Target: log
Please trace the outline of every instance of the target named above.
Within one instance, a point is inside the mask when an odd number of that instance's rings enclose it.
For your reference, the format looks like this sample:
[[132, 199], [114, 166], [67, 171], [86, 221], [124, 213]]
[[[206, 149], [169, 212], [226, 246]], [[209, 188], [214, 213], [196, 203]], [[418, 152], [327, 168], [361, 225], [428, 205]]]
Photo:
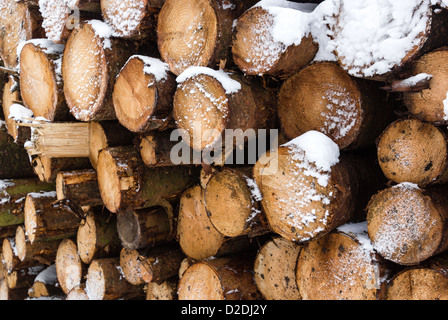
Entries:
[[434, 258], [430, 259], [421, 265], [412, 267], [408, 267], [391, 278], [388, 286], [386, 300], [421, 300], [448, 300], [447, 290], [448, 286], [447, 271], [447, 259], [446, 254], [443, 254]]
[[161, 205], [166, 207], [170, 207], [167, 201], [176, 199], [184, 189], [193, 183], [196, 173], [194, 168], [179, 166], [156, 168], [150, 168], [145, 166], [138, 152], [133, 146], [126, 146], [103, 149], [99, 154], [97, 171], [99, 187], [102, 199], [108, 210], [115, 213], [129, 209], [136, 209]]
[[128, 210], [117, 213], [117, 231], [122, 246], [130, 250], [135, 250], [144, 248], [149, 246], [153, 246], [173, 240], [175, 230], [173, 212], [162, 206], [156, 206], [135, 210]]
[[78, 208], [68, 203], [58, 202], [55, 191], [41, 193], [29, 193], [26, 197], [24, 209], [24, 220], [25, 230], [31, 243], [41, 240], [52, 240], [69, 238], [76, 235], [81, 220], [82, 214]]
[[11, 272], [6, 275], [5, 280], [6, 278], [8, 288], [13, 289], [26, 288], [30, 288], [33, 284], [35, 278], [36, 278], [38, 270], [41, 270], [45, 267], [39, 266], [35, 266], [37, 267], [26, 268]]
[[56, 270], [58, 282], [63, 292], [67, 294], [74, 288], [81, 284], [82, 281], [86, 274], [86, 267], [81, 260], [78, 251], [76, 243], [73, 239], [68, 238], [62, 240], [58, 248], [55, 263]]
[[365, 207], [373, 194], [382, 188], [385, 183], [379, 167], [369, 153], [353, 155], [345, 153], [341, 155], [337, 145], [328, 137], [318, 131], [309, 131], [274, 150], [263, 155], [254, 166], [254, 179], [260, 190], [262, 198], [262, 209], [266, 216], [271, 230], [289, 240], [301, 243], [307, 242], [315, 238], [323, 236], [337, 227], [349, 221], [365, 219]]
[[[141, 157], [144, 164], [150, 167], [159, 167], [179, 165], [176, 161], [172, 162], [172, 151], [178, 142], [179, 141], [172, 141], [171, 136], [172, 131], [168, 131], [158, 132], [153, 131], [144, 134], [139, 137], [139, 141], [138, 148], [140, 152]], [[192, 156], [191, 152], [190, 159]]]
[[12, 289], [8, 287], [7, 281], [6, 279], [2, 279], [1, 281], [0, 279], [0, 299], [1, 301], [12, 300], [25, 300], [28, 296], [28, 290], [29, 289], [25, 288]]
[[28, 292], [29, 298], [41, 298], [43, 299], [53, 297], [63, 297], [64, 293], [58, 283], [56, 268], [55, 264], [53, 264], [43, 270], [35, 277], [33, 285], [29, 288]]
[[423, 73], [431, 76], [429, 83], [429, 87], [416, 91], [402, 93], [402, 99], [403, 103], [409, 112], [414, 116], [424, 121], [433, 122], [434, 124], [441, 125], [448, 123], [448, 111], [445, 105], [447, 96], [448, 86], [445, 79], [448, 72], [448, 68], [439, 61], [444, 61], [448, 54], [447, 46], [427, 53], [413, 62], [408, 71], [412, 77]]
[[90, 130], [90, 135], [89, 140], [90, 142], [89, 157], [91, 164], [94, 169], [97, 169], [98, 159], [99, 152], [103, 149], [110, 147], [125, 146], [133, 144], [134, 134], [124, 127], [119, 123], [115, 121], [103, 121], [99, 122], [89, 122]]
[[[232, 48], [233, 59], [240, 70], [246, 74], [259, 76], [268, 75], [280, 78], [287, 78], [305, 66], [314, 59], [319, 47], [311, 35], [308, 21], [312, 18], [311, 13], [317, 5], [310, 4], [306, 5], [287, 1], [273, 3], [260, 1], [246, 11], [237, 19], [233, 37]], [[294, 36], [285, 36], [286, 30], [291, 29], [295, 30]]]
[[[396, 183], [408, 182], [416, 184], [422, 187], [432, 184], [447, 182], [448, 151], [447, 136], [444, 130], [429, 123], [413, 118], [401, 118], [390, 124], [381, 134], [377, 140], [377, 154], [378, 162], [384, 175], [390, 180]], [[426, 142], [431, 141], [430, 147]]]
[[55, 183], [57, 176], [59, 172], [63, 172], [68, 170], [72, 170], [91, 169], [89, 158], [85, 157], [74, 157], [65, 158], [67, 157], [57, 158], [41, 156], [36, 156], [32, 161], [33, 169], [35, 174], [41, 181]]
[[198, 1], [188, 0], [166, 0], [159, 14], [157, 28], [157, 43], [162, 59], [169, 65], [170, 69], [175, 75], [179, 75], [187, 68], [191, 66], [200, 66], [217, 68], [221, 61], [231, 60], [230, 46], [232, 39], [232, 33], [233, 21], [248, 7], [255, 1], [214, 1], [202, 0]]
[[122, 67], [134, 50], [129, 43], [117, 38], [110, 38], [112, 31], [108, 25], [98, 20], [89, 20], [81, 25], [71, 33], [66, 43], [62, 63], [62, 70], [65, 98], [71, 113], [77, 120], [86, 121], [116, 120], [112, 97], [112, 93], [116, 77]]
[[17, 49], [20, 43], [27, 40], [44, 37], [44, 31], [41, 26], [42, 18], [38, 8], [34, 7], [30, 7], [23, 3], [17, 3], [17, 1], [11, 0], [2, 0], [0, 4], [0, 24], [3, 31], [0, 35], [0, 58], [3, 62], [5, 67], [13, 69], [17, 69], [18, 65], [18, 58]]
[[297, 285], [295, 271], [298, 257], [302, 247], [292, 242], [281, 237], [276, 236], [266, 242], [258, 251], [255, 258], [254, 267], [254, 280], [258, 289], [265, 300], [302, 300]]
[[40, 241], [35, 241], [31, 243], [26, 235], [24, 226], [21, 225], [17, 227], [15, 237], [15, 241], [17, 256], [19, 259], [21, 264], [27, 264], [29, 261], [31, 265], [36, 262], [41, 265], [49, 266], [53, 264], [55, 260], [58, 247], [60, 243], [60, 240]]
[[[329, 45], [334, 51], [339, 64], [353, 76], [383, 81], [394, 78], [409, 67], [412, 62], [423, 54], [448, 43], [444, 36], [448, 10], [440, 10], [439, 6], [428, 3], [414, 3], [404, 7], [397, 5], [394, 1], [386, 4], [380, 4], [376, 2], [370, 2], [357, 5], [357, 10], [352, 10], [353, 3], [346, 0], [331, 13], [335, 17], [330, 21], [329, 32], [330, 40]], [[372, 18], [378, 22], [374, 26], [368, 25], [364, 22]], [[396, 28], [394, 34], [384, 34], [391, 28]], [[358, 32], [345, 32], [347, 28], [356, 29]], [[398, 51], [384, 48], [391, 48], [399, 45]], [[382, 14], [378, 18], [378, 12], [383, 12], [388, 14]], [[395, 19], [389, 19], [389, 15], [393, 15]]]
[[197, 262], [190, 266], [179, 281], [178, 288], [178, 296], [179, 300], [257, 300], [261, 299], [261, 295], [256, 286], [253, 279], [252, 268], [254, 259], [251, 254], [240, 254]]
[[22, 145], [15, 143], [13, 137], [9, 135], [5, 127], [1, 125], [0, 130], [0, 179], [15, 179], [28, 178], [35, 177], [32, 166], [31, 166], [29, 157], [26, 151]]
[[20, 51], [20, 91], [23, 104], [33, 112], [34, 117], [41, 117], [51, 121], [62, 121], [68, 118], [69, 112], [65, 100], [63, 89], [61, 64], [64, 45], [56, 44], [49, 40], [45, 39], [35, 39], [25, 42]]
[[180, 245], [182, 250], [187, 257], [195, 260], [199, 260], [226, 255], [230, 255], [247, 250], [254, 247], [258, 244], [257, 239], [246, 236], [242, 236], [229, 238], [221, 234], [213, 225], [208, 218], [204, 202], [203, 189], [198, 185], [186, 189], [180, 197], [179, 212], [177, 223], [176, 239]]
[[39, 9], [42, 15], [42, 26], [45, 30], [46, 38], [56, 43], [65, 43], [67, 40], [72, 30], [78, 27], [81, 22], [87, 19], [97, 18], [101, 18], [100, 4], [100, 0], [76, 0], [72, 1], [66, 0], [45, 0], [43, 1], [38, 1]]
[[127, 38], [135, 40], [149, 40], [154, 41], [158, 38], [156, 32], [158, 16], [159, 12], [164, 1], [144, 0], [128, 0], [124, 1], [110, 0], [101, 0], [101, 10], [104, 21], [110, 25], [114, 29], [114, 34], [118, 37]]
[[346, 224], [336, 230], [319, 239], [310, 242], [301, 249], [297, 262], [296, 275], [299, 292], [303, 300], [380, 300], [384, 299], [387, 281], [388, 266], [374, 250], [368, 236], [365, 222]]
[[141, 286], [136, 286], [132, 285], [124, 278], [119, 270], [120, 264], [120, 258], [104, 258], [95, 260], [89, 265], [86, 280], [86, 292], [90, 300], [104, 300], [127, 299], [135, 298], [144, 296], [143, 287]]
[[32, 267], [35, 267], [42, 264], [34, 260], [29, 260], [21, 261], [17, 255], [17, 249], [14, 237], [10, 237], [2, 239], [2, 263], [4, 263], [7, 273], [11, 273], [15, 271]]
[[315, 130], [323, 133], [329, 137], [342, 149], [353, 149], [373, 145], [378, 135], [395, 119], [394, 108], [385, 91], [381, 90], [378, 82], [355, 78], [351, 76], [335, 62], [322, 61], [311, 64], [291, 76], [282, 84], [279, 92], [278, 113], [282, 131], [288, 139], [292, 139], [310, 130]]
[[167, 300], [171, 301], [173, 300], [177, 300], [177, 290], [178, 282], [175, 278], [171, 279], [165, 281], [160, 284], [153, 282], [147, 284], [145, 288], [146, 292], [146, 300]]
[[56, 191], [58, 200], [68, 200], [72, 203], [74, 203], [80, 207], [87, 206], [102, 206], [103, 204], [99, 190], [97, 176], [95, 169], [80, 169], [82, 170], [62, 171], [57, 174], [56, 181]]
[[29, 192], [30, 193], [48, 192], [54, 190], [54, 184], [42, 182], [36, 178], [28, 178], [24, 179], [13, 179], [1, 180], [0, 185], [0, 192], [1, 196], [0, 207], [0, 226], [4, 227], [11, 226], [16, 226], [14, 229], [14, 235], [16, 227], [24, 222], [24, 211], [25, 198]]
[[[178, 86], [174, 98], [173, 115], [184, 142], [195, 150], [199, 151], [210, 148], [214, 145], [230, 147], [231, 151], [237, 143], [241, 147], [242, 139], [251, 139], [257, 134], [259, 129], [272, 129], [276, 123], [276, 117], [277, 99], [275, 93], [262, 87], [254, 81], [250, 81], [239, 74], [205, 68], [192, 67], [185, 71], [177, 78]], [[226, 132], [226, 130], [234, 130], [233, 132]], [[233, 139], [232, 134], [233, 133], [237, 139]], [[227, 145], [224, 140], [230, 140]]]
[[383, 258], [401, 265], [416, 265], [425, 260], [448, 249], [448, 243], [446, 235], [448, 211], [446, 201], [446, 194], [447, 190], [445, 185], [420, 188], [416, 185], [411, 183], [402, 183], [391, 187], [384, 189], [373, 195], [367, 207], [368, 233], [375, 249]]
[[261, 211], [261, 196], [258, 187], [252, 177], [252, 166], [249, 167], [231, 168], [224, 167], [221, 171], [214, 174], [209, 180], [205, 188], [204, 197], [205, 206], [210, 220], [214, 227], [223, 235], [227, 237], [234, 237], [244, 235], [256, 236], [271, 232], [265, 216]]
[[173, 277], [177, 276], [180, 265], [185, 256], [177, 243], [172, 242], [168, 244], [160, 245], [141, 250], [131, 250], [124, 248], [121, 250], [120, 257], [120, 265], [123, 273], [127, 281], [133, 285], [137, 285], [153, 283], [161, 284]]
[[82, 284], [75, 286], [66, 296], [66, 300], [79, 300], [81, 301], [90, 300], [85, 290], [85, 283], [82, 283]]
[[87, 211], [85, 218], [81, 222], [77, 234], [77, 244], [79, 256], [83, 263], [89, 264], [96, 259], [114, 256], [118, 256], [121, 249], [121, 244], [117, 230], [117, 219], [115, 214], [108, 212], [101, 207], [95, 207]]
[[31, 135], [31, 131], [30, 127], [20, 126], [15, 123], [23, 121], [22, 119], [15, 119], [14, 109], [12, 114], [10, 108], [14, 105], [17, 105], [21, 98], [19, 86], [19, 79], [12, 75], [10, 75], [6, 83], [3, 88], [2, 102], [3, 102], [2, 106], [3, 114], [7, 132], [13, 137], [13, 141], [22, 146], [26, 141], [30, 139]]
[[174, 75], [169, 70], [168, 65], [159, 59], [140, 55], [132, 55], [125, 64], [118, 75], [113, 90], [113, 98], [114, 108], [118, 121], [130, 131], [138, 133], [156, 129], [161, 130], [174, 125], [172, 121], [173, 97], [177, 86]]

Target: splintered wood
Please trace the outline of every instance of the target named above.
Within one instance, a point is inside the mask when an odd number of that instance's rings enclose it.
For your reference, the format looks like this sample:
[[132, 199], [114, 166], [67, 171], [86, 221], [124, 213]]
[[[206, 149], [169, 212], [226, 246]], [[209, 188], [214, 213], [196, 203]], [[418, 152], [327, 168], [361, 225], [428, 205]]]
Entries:
[[0, 0], [0, 281], [0, 300], [50, 299], [71, 300], [448, 300], [448, 28], [448, 0], [293, 0]]

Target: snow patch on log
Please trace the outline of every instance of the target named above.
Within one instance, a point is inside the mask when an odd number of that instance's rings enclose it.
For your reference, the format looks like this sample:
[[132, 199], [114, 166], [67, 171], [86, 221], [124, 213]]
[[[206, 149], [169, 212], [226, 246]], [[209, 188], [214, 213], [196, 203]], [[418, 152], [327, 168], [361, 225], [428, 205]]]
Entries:
[[329, 42], [329, 47], [335, 51], [342, 64], [346, 66], [350, 74], [354, 76], [371, 77], [387, 73], [393, 70], [396, 66], [400, 66], [403, 60], [412, 49], [421, 45], [422, 37], [426, 32], [427, 27], [430, 22], [430, 0], [421, 1], [411, 0], [368, 0], [364, 1], [352, 0], [332, 0], [336, 10], [333, 14], [338, 16], [338, 23], [332, 26], [332, 38]]
[[[132, 0], [130, 1], [126, 1], [118, 2], [120, 1], [109, 2], [104, 11], [103, 16], [105, 18], [105, 22], [109, 24], [113, 29], [114, 35], [126, 37], [131, 36], [141, 23], [144, 15], [146, 5], [145, 1], [137, 0]], [[117, 14], [118, 11], [121, 14]]]
[[39, 282], [50, 285], [54, 285], [59, 282], [58, 281], [56, 269], [56, 266], [57, 265], [53, 264], [43, 270], [38, 274], [34, 280], [34, 282]]
[[241, 88], [241, 84], [237, 81], [232, 79], [226, 71], [220, 70], [216, 70], [206, 67], [202, 67], [194, 66], [188, 68], [181, 74], [176, 78], [177, 83], [180, 84], [191, 78], [193, 78], [199, 75], [207, 75], [212, 77], [219, 81], [225, 90], [226, 94], [230, 94], [238, 92]]
[[114, 34], [113, 28], [108, 24], [104, 22], [99, 20], [93, 19], [94, 20], [89, 20], [87, 23], [92, 26], [93, 29], [95, 33], [102, 41], [102, 45], [104, 50], [113, 48], [112, 47], [111, 41], [110, 39]]
[[[132, 55], [128, 60], [128, 61], [132, 59], [138, 58], [139, 59], [144, 63], [144, 67], [143, 70], [145, 74], [152, 75], [154, 76], [157, 82], [166, 80], [170, 71], [169, 66], [168, 64], [159, 59], [147, 56], [139, 55]], [[147, 85], [150, 87], [151, 83]], [[125, 65], [126, 66], [127, 62]]]
[[[324, 187], [328, 185], [329, 175], [331, 171], [331, 167], [339, 162], [340, 151], [338, 145], [324, 134], [315, 130], [311, 130], [283, 145], [290, 148], [291, 152], [292, 158], [297, 161], [297, 165], [300, 169], [304, 169], [304, 174], [315, 177], [320, 185]], [[309, 164], [313, 163], [314, 167]]]
[[66, 25], [66, 19], [69, 13], [71, 8], [74, 8], [77, 4], [79, 0], [39, 0], [39, 10], [43, 19], [42, 26], [48, 39], [56, 42], [61, 41], [61, 36]]
[[33, 39], [29, 40], [20, 42], [17, 47], [17, 55], [19, 60], [18, 69], [19, 74], [20, 72], [20, 58], [22, 50], [24, 46], [30, 43], [42, 49], [45, 54], [50, 55], [60, 55], [60, 57], [56, 60], [60, 60], [60, 62], [56, 62], [56, 75], [57, 81], [62, 81], [62, 71], [58, 71], [58, 64], [62, 62], [62, 56], [65, 46], [61, 44], [55, 44], [52, 40], [46, 39]]

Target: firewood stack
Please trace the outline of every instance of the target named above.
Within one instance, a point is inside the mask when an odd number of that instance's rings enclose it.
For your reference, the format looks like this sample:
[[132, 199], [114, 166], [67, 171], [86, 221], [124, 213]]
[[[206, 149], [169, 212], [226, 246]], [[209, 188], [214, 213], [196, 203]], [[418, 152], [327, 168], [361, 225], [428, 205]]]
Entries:
[[448, 0], [375, 1], [339, 0], [305, 1], [259, 0], [0, 0], [0, 73], [2, 126], [0, 132], [0, 232], [2, 262], [0, 266], [0, 300], [42, 299], [91, 300], [137, 299], [156, 300], [323, 300], [448, 299], [448, 62]]

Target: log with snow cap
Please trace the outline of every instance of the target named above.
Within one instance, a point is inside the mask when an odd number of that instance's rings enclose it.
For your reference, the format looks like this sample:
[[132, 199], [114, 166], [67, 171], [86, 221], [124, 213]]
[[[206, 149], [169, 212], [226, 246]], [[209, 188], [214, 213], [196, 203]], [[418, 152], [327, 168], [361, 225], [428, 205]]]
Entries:
[[445, 130], [430, 123], [413, 118], [404, 118], [395, 121], [389, 125], [377, 139], [377, 154], [378, 162], [385, 176], [390, 180], [396, 183], [408, 182], [417, 184], [422, 187], [435, 183], [442, 184], [448, 182], [448, 142]]
[[245, 12], [236, 22], [232, 46], [233, 59], [239, 68], [245, 73], [251, 75], [268, 75], [282, 77], [287, 77], [295, 73], [314, 59], [319, 48], [311, 32], [311, 22], [314, 17], [313, 12], [317, 5], [308, 3], [304, 4], [287, 1], [262, 0]]
[[446, 196], [447, 192], [446, 185], [429, 186], [423, 189], [412, 183], [405, 182], [382, 190], [373, 195], [367, 207], [368, 234], [376, 251], [384, 258], [400, 265], [416, 265], [423, 261], [444, 251], [448, 248], [448, 243], [446, 234], [447, 226], [448, 209]]
[[105, 22], [111, 25], [114, 30], [114, 34], [118, 37], [140, 40], [148, 39], [153, 41], [157, 39], [157, 33], [156, 35], [158, 15], [165, 0], [100, 0], [102, 16]]
[[437, 5], [442, 3], [444, 8], [445, 1], [436, 0], [412, 1], [405, 0], [399, 1], [386, 0], [380, 1], [372, 0], [359, 2], [355, 0], [334, 0], [333, 5], [333, 18], [330, 22], [330, 36], [329, 47], [334, 51], [341, 66], [353, 76], [383, 81], [392, 79], [409, 66], [409, 64], [422, 54], [447, 44], [445, 33], [448, 14], [446, 9], [441, 10]]
[[382, 184], [384, 180], [378, 167], [366, 155], [341, 155], [338, 147], [328, 136], [316, 131], [310, 131], [269, 152], [260, 157], [254, 167], [254, 179], [260, 190], [262, 198], [261, 203], [271, 229], [282, 236], [291, 241], [306, 242], [326, 234], [342, 224], [349, 221], [362, 218], [364, 206]]
[[221, 142], [224, 147], [226, 129], [239, 130], [244, 134], [250, 131], [257, 134], [259, 129], [272, 129], [276, 123], [276, 93], [262, 87], [259, 83], [250, 80], [237, 73], [211, 69], [206, 67], [190, 67], [176, 79], [179, 84], [174, 97], [173, 115], [177, 126], [186, 144], [191, 146], [194, 150], [199, 151], [213, 147]]
[[389, 123], [395, 119], [394, 107], [386, 92], [380, 89], [380, 85], [376, 82], [352, 77], [334, 61], [319, 61], [308, 66], [291, 76], [282, 85], [279, 92], [278, 114], [283, 132], [290, 140], [310, 130], [314, 130], [324, 133], [329, 137], [342, 149], [354, 149], [369, 145], [373, 146], [376, 138]]
[[67, 120], [69, 117], [69, 111], [65, 101], [65, 97], [63, 92], [62, 73], [62, 54], [64, 49], [64, 45], [56, 44], [50, 40], [44, 39], [33, 39], [28, 41], [21, 43], [18, 49], [20, 73], [20, 91], [23, 103], [28, 108], [32, 111], [35, 117], [42, 117], [50, 121], [56, 121]]
[[62, 72], [65, 98], [71, 113], [77, 120], [86, 121], [116, 120], [113, 104], [112, 95], [115, 80], [121, 68], [135, 50], [134, 44], [118, 38], [112, 38], [113, 31], [110, 26], [100, 20], [89, 20], [81, 25], [71, 33], [65, 47], [62, 62]]
[[72, 30], [78, 27], [81, 22], [87, 20], [85, 19], [101, 18], [100, 5], [100, 0], [39, 0], [38, 2], [39, 10], [42, 16], [42, 26], [45, 31], [46, 38], [56, 43], [65, 43], [67, 40]]
[[162, 130], [167, 127], [173, 126], [172, 120], [173, 98], [176, 88], [176, 82], [175, 77], [169, 70], [168, 65], [159, 59], [140, 55], [132, 55], [121, 70], [115, 82], [113, 93], [113, 100], [115, 112], [118, 120], [124, 127], [133, 132], [143, 132], [156, 129]]
[[391, 270], [390, 265], [376, 253], [367, 234], [367, 228], [365, 222], [344, 224], [322, 238], [314, 240], [302, 248], [297, 259], [296, 278], [299, 291], [304, 300], [383, 300], [389, 274]]
[[180, 75], [184, 70], [191, 66], [203, 66], [215, 69], [223, 62], [231, 59], [230, 46], [232, 39], [233, 26], [234, 20], [247, 8], [256, 2], [252, 0], [246, 1], [222, 0], [166, 0], [159, 14], [157, 29], [158, 46], [162, 59], [170, 66], [170, 70], [176, 75]]
[[30, 7], [23, 3], [19, 3], [14, 0], [0, 0], [0, 24], [5, 32], [0, 33], [0, 58], [3, 62], [5, 67], [15, 69], [18, 67], [18, 58], [17, 49], [21, 42], [32, 39], [45, 37], [44, 29], [41, 26], [42, 18], [38, 8], [36, 7]]

